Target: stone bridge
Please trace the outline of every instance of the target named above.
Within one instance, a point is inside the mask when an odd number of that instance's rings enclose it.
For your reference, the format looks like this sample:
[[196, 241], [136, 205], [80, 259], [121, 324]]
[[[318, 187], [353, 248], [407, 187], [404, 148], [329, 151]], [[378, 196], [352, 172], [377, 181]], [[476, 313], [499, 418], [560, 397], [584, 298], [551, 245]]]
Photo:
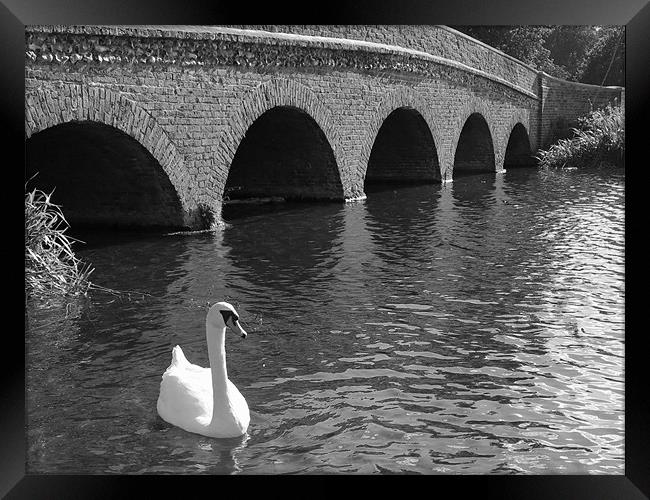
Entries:
[[62, 205], [70, 224], [194, 228], [220, 223], [223, 201], [257, 197], [315, 200], [353, 200], [365, 197], [365, 188], [372, 182], [448, 182], [468, 173], [495, 172], [531, 163], [531, 156], [574, 125], [576, 118], [611, 101], [624, 101], [624, 88], [578, 84], [556, 79], [459, 32], [443, 26], [306, 26], [170, 27], [163, 26], [29, 26], [26, 30], [25, 124], [27, 175], [38, 188], [55, 190], [54, 201]]

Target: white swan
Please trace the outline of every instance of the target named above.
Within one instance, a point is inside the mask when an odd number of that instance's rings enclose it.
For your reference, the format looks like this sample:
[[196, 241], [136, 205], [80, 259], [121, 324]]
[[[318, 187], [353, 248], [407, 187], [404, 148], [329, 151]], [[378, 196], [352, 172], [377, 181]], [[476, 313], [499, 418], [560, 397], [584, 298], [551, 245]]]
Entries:
[[225, 349], [225, 332], [227, 326], [245, 338], [247, 334], [238, 321], [239, 317], [234, 308], [226, 302], [218, 302], [209, 309], [206, 319], [206, 334], [210, 367], [205, 368], [189, 363], [178, 345], [173, 348], [171, 364], [163, 374], [157, 404], [157, 411], [162, 419], [187, 431], [210, 437], [223, 438], [242, 436], [246, 431], [250, 421], [249, 409], [246, 401], [237, 388], [227, 377]]

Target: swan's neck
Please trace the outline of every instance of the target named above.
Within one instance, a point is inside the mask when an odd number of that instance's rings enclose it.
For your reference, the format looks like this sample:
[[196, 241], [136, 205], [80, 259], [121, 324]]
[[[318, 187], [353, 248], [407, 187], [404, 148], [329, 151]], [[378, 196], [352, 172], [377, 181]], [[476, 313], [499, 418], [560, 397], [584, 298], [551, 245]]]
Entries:
[[206, 323], [206, 333], [208, 348], [208, 353], [210, 364], [212, 380], [213, 398], [213, 408], [218, 408], [227, 398], [227, 375], [225, 345], [225, 328], [220, 329]]

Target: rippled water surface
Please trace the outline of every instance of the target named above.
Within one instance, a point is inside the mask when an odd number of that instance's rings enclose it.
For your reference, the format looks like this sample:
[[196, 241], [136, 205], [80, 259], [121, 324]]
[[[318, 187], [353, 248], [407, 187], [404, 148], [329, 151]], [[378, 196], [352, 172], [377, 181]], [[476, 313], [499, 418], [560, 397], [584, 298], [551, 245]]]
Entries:
[[[95, 266], [94, 282], [114, 289], [140, 291], [129, 298], [98, 294], [64, 308], [28, 305], [27, 403], [29, 472], [134, 473], [578, 473], [623, 474], [624, 382], [624, 178], [622, 174], [522, 170], [457, 179], [453, 184], [401, 188], [370, 193], [366, 202], [270, 207], [248, 213], [230, 213], [229, 225], [220, 235], [106, 238], [78, 252]], [[244, 438], [220, 440], [189, 434], [162, 421], [155, 412], [160, 378], [171, 359], [171, 347], [180, 343], [190, 361], [208, 367], [204, 322], [207, 302], [225, 299], [236, 306], [250, 334], [245, 341], [230, 333], [226, 341], [229, 376], [249, 402], [252, 422]]]

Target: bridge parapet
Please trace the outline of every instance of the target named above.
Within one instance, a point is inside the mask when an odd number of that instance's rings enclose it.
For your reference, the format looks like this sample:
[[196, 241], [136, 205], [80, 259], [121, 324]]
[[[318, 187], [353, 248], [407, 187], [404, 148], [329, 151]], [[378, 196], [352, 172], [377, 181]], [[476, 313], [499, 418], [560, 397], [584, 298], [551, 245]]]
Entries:
[[[148, 26], [93, 26], [36, 25], [27, 27], [27, 59], [33, 63], [42, 63], [74, 65], [80, 62], [104, 65], [123, 64], [139, 65], [226, 66], [247, 68], [260, 67], [286, 67], [343, 69], [367, 71], [394, 71], [405, 75], [412, 74], [418, 77], [445, 77], [463, 80], [463, 73], [479, 76], [509, 88], [530, 98], [537, 98], [535, 86], [526, 80], [506, 79], [498, 73], [491, 73], [489, 64], [485, 70], [466, 64], [462, 58], [452, 59], [420, 50], [371, 41], [296, 34], [224, 27]], [[458, 55], [447, 49], [447, 55]], [[502, 54], [508, 60], [516, 60]]]
[[465, 34], [446, 26], [410, 25], [236, 25], [235, 27], [257, 30], [262, 30], [273, 33], [289, 33], [366, 41], [397, 46], [439, 56], [446, 59], [459, 62], [488, 74], [498, 77], [518, 87], [537, 93], [538, 71], [525, 63]]

